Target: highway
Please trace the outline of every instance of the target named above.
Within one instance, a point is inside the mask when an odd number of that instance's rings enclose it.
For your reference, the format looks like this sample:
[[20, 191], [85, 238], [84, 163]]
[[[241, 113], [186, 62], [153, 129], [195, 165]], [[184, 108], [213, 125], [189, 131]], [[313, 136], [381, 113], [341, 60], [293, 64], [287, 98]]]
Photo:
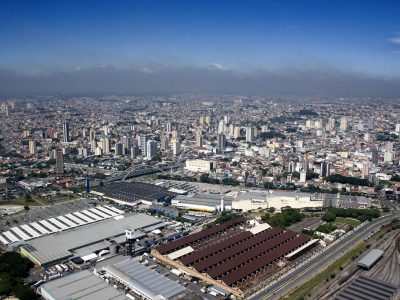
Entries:
[[391, 214], [372, 221], [350, 235], [346, 237], [340, 242], [335, 244], [328, 250], [318, 255], [308, 262], [298, 268], [289, 275], [279, 280], [270, 286], [259, 291], [248, 298], [254, 300], [264, 299], [266, 300], [279, 299], [295, 288], [308, 281], [326, 268], [339, 258], [346, 252], [350, 250], [353, 246], [367, 237], [372, 233], [383, 225], [388, 223], [399, 215], [395, 212]]

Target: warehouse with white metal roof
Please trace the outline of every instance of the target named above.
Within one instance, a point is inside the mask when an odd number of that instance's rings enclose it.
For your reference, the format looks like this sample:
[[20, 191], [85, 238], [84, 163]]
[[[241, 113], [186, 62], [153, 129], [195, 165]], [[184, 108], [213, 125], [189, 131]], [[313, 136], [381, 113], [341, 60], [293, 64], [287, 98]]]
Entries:
[[[121, 216], [118, 218], [112, 218], [79, 227], [30, 240], [20, 248], [21, 254], [29, 258], [35, 263], [39, 265], [48, 265], [73, 257], [75, 252], [79, 253], [79, 249], [98, 243], [104, 242], [108, 239], [113, 240], [125, 235], [125, 229], [140, 230], [144, 230], [148, 227], [154, 228], [154, 225], [162, 223], [160, 220], [144, 214], [140, 213], [136, 214]], [[103, 250], [101, 248], [97, 250]]]
[[38, 291], [45, 300], [62, 300], [69, 299], [92, 300], [106, 299], [109, 300], [120, 300], [129, 299], [124, 295], [123, 295], [116, 289], [115, 289], [104, 281], [87, 270], [75, 273], [46, 283], [39, 287]]
[[123, 284], [137, 294], [146, 299], [150, 300], [159, 298], [162, 299], [171, 299], [181, 294], [185, 291], [185, 288], [176, 282], [141, 264], [136, 260], [130, 258], [115, 264], [105, 267], [106, 275]]

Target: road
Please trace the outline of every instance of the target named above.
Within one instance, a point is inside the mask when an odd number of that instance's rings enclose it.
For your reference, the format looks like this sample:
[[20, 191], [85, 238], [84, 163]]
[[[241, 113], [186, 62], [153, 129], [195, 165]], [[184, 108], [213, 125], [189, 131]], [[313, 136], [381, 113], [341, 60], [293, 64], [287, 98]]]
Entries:
[[398, 217], [398, 213], [393, 213], [370, 222], [359, 230], [346, 237], [340, 242], [335, 244], [327, 251], [322, 253], [300, 267], [287, 276], [270, 286], [249, 297], [249, 299], [255, 300], [262, 299], [279, 299], [296, 287], [306, 282], [330, 265], [348, 251], [356, 244], [383, 225], [389, 223], [393, 218]]

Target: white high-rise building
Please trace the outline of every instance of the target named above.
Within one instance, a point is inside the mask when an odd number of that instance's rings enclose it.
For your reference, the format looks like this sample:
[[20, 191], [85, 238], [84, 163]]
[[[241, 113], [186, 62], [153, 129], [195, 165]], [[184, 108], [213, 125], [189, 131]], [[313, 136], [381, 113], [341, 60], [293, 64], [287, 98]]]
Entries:
[[167, 133], [171, 133], [172, 131], [172, 125], [169, 121], [166, 125], [166, 129]]
[[385, 151], [384, 154], [384, 162], [392, 162], [393, 160], [393, 152], [391, 151]]
[[94, 139], [95, 141], [95, 130], [94, 128], [90, 128], [89, 133], [89, 140], [91, 143]]
[[218, 125], [218, 129], [217, 133], [220, 134], [225, 132], [225, 124], [224, 120], [220, 120]]
[[139, 146], [141, 151], [141, 155], [143, 156], [147, 156], [147, 142], [149, 139], [149, 137], [147, 135], [143, 134], [139, 136], [138, 141]]
[[69, 127], [69, 123], [65, 121], [63, 124], [63, 142], [66, 143], [70, 141], [69, 135], [70, 133]]
[[347, 130], [348, 126], [348, 122], [347, 117], [342, 117], [340, 121], [340, 130], [345, 131]]
[[400, 123], [396, 124], [395, 128], [395, 132], [398, 133], [400, 133], [400, 124], [398, 124]]
[[29, 143], [29, 151], [31, 155], [35, 155], [37, 152], [37, 148], [36, 141], [34, 140], [30, 140]]
[[301, 183], [305, 183], [306, 181], [307, 173], [305, 171], [301, 171], [300, 173], [300, 177], [299, 182]]
[[151, 158], [157, 155], [157, 142], [153, 140], [149, 140], [148, 142], [147, 140], [147, 147], [146, 156], [147, 158]]
[[101, 139], [101, 148], [104, 155], [108, 155], [110, 152], [110, 139], [107, 137], [105, 137]]
[[247, 142], [251, 142], [253, 141], [254, 133], [254, 128], [250, 126], [249, 125], [246, 129], [246, 140]]

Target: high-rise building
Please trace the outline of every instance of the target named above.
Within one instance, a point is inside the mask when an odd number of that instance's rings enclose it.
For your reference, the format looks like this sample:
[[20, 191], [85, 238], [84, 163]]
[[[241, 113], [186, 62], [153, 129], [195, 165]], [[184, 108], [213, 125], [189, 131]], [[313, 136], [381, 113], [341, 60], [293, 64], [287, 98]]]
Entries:
[[254, 128], [250, 126], [249, 125], [246, 129], [246, 140], [247, 142], [251, 142], [253, 141], [254, 133]]
[[330, 163], [328, 162], [322, 162], [320, 166], [320, 176], [322, 177], [326, 177], [330, 175]]
[[369, 165], [368, 163], [364, 163], [362, 167], [362, 178], [369, 178]]
[[230, 119], [231, 119], [229, 115], [224, 115], [224, 122], [225, 124], [229, 124], [230, 123]]
[[299, 182], [301, 183], [305, 183], [307, 179], [306, 180], [307, 176], [307, 173], [305, 171], [301, 171], [300, 173], [300, 177]]
[[10, 109], [8, 105], [6, 103], [5, 108], [5, 113], [6, 117], [9, 117], [10, 115]]
[[167, 136], [163, 135], [162, 137], [161, 135], [160, 142], [160, 146], [161, 150], [167, 150], [169, 147], [169, 140]]
[[202, 132], [198, 132], [196, 136], [196, 147], [202, 148], [203, 146], [203, 137], [201, 133]]
[[63, 126], [63, 142], [65, 142], [66, 143], [70, 141], [70, 135], [69, 137], [70, 133], [69, 124], [67, 121], [64, 121]]
[[226, 142], [226, 138], [225, 134], [218, 134], [217, 137], [217, 148], [219, 151], [223, 151], [225, 148]]
[[90, 128], [89, 133], [89, 140], [91, 143], [94, 139], [95, 141], [95, 130], [94, 128]]
[[336, 120], [333, 118], [329, 118], [327, 125], [328, 129], [327, 127], [327, 130], [335, 130], [336, 126]]
[[172, 132], [172, 139], [177, 140], [178, 138], [178, 130], [176, 129], [175, 128]]
[[391, 152], [393, 151], [393, 142], [389, 141], [387, 141], [385, 145], [385, 150]]
[[94, 152], [95, 152], [95, 150], [97, 147], [97, 141], [96, 140], [92, 140], [90, 144], [91, 146], [91, 151]]
[[131, 146], [131, 140], [128, 136], [124, 136], [121, 138], [122, 148], [123, 146], [122, 151], [122, 155], [127, 155], [129, 153]]
[[205, 117], [204, 116], [200, 116], [199, 121], [200, 124], [203, 125], [205, 124]]
[[29, 137], [30, 135], [31, 134], [29, 129], [24, 129], [23, 134], [23, 138]]
[[37, 152], [37, 148], [36, 141], [34, 140], [30, 140], [29, 143], [29, 151], [31, 155], [35, 155]]
[[384, 154], [384, 162], [392, 162], [393, 160], [393, 158], [394, 156], [392, 151], [385, 151]]
[[374, 149], [372, 149], [371, 157], [372, 157], [371, 161], [373, 165], [379, 164], [378, 163], [378, 151], [375, 147]]
[[172, 125], [169, 121], [166, 125], [166, 129], [167, 133], [171, 133], [172, 131]]
[[181, 152], [181, 147], [180, 142], [175, 140], [172, 144], [173, 157], [174, 156], [178, 156]]
[[223, 119], [221, 120], [220, 120], [218, 124], [218, 128], [217, 133], [220, 134], [225, 132], [225, 123]]
[[141, 135], [140, 135], [138, 140], [140, 149], [141, 150], [141, 154], [142, 156], [146, 156], [147, 152], [147, 141], [149, 140], [149, 136], [144, 134], [143, 134]]
[[147, 140], [147, 147], [146, 156], [147, 158], [151, 158], [157, 155], [157, 142], [153, 140], [149, 140], [148, 142]]
[[103, 128], [104, 135], [109, 135], [110, 132], [109, 127], [108, 125], [104, 125]]
[[234, 138], [239, 138], [241, 135], [241, 128], [237, 126], [237, 127], [234, 128]]
[[119, 156], [123, 155], [123, 144], [121, 143], [116, 143], [115, 146], [115, 155]]
[[130, 152], [131, 150], [131, 158], [134, 158], [139, 156], [140, 154], [140, 150], [139, 146], [135, 145], [133, 147], [132, 145]]
[[63, 174], [64, 172], [63, 152], [61, 149], [57, 149], [56, 151], [55, 149], [56, 165], [56, 173], [59, 174]]
[[340, 130], [345, 131], [346, 131], [348, 126], [348, 122], [347, 117], [342, 117], [340, 121]]
[[111, 149], [110, 140], [108, 137], [102, 137], [100, 143], [101, 141], [101, 145], [100, 146], [104, 155], [108, 155], [109, 154]]
[[398, 133], [400, 133], [400, 124], [398, 124], [400, 123], [396, 124], [395, 128], [395, 132]]

